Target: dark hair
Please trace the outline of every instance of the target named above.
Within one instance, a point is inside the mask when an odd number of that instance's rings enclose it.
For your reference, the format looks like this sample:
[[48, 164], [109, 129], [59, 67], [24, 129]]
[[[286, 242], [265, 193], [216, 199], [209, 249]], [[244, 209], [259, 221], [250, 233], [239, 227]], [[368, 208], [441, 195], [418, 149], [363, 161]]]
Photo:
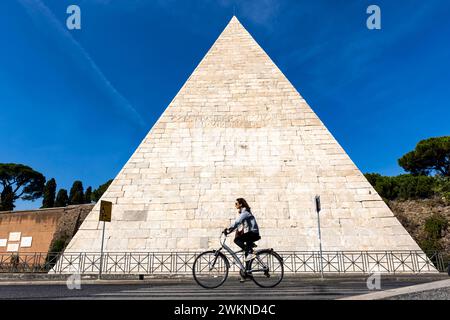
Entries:
[[251, 213], [251, 209], [248, 204], [244, 198], [237, 198], [236, 201], [250, 213]]

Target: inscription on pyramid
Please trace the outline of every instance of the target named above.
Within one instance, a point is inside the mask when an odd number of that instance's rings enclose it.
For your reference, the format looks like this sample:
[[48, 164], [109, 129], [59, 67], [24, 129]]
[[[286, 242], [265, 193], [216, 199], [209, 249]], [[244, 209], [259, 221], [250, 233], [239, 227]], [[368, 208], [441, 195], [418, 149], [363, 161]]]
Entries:
[[[280, 251], [318, 250], [319, 246], [314, 196], [320, 194], [322, 203], [321, 220], [323, 249], [327, 251], [364, 250], [416, 250], [420, 249], [324, 125], [292, 85], [234, 16], [220, 36], [106, 191], [101, 200], [114, 202], [112, 221], [106, 225], [105, 252], [196, 252], [217, 246], [220, 231], [236, 218], [234, 202], [237, 197], [244, 197], [251, 206], [261, 230], [260, 247], [272, 247]], [[98, 221], [100, 201], [88, 216], [67, 248], [65, 252], [100, 252], [102, 226]]]

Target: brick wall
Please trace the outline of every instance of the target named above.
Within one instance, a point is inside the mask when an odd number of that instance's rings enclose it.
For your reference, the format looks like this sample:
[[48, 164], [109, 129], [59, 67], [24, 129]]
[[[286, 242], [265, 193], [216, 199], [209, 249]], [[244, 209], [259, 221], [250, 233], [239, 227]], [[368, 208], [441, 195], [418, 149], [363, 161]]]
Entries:
[[35, 210], [8, 212], [4, 212], [0, 213], [0, 253], [10, 253], [17, 252], [21, 253], [32, 252], [47, 252], [55, 240], [62, 238], [70, 240], [83, 220], [91, 210], [94, 205], [80, 205], [76, 206], [71, 206], [64, 208], [55, 208]]

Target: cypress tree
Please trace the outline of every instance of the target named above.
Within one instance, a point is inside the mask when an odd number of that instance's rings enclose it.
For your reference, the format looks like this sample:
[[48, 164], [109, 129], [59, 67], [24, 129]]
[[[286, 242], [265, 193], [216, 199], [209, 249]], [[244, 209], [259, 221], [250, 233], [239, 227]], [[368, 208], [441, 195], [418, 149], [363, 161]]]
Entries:
[[55, 203], [56, 189], [57, 185], [55, 179], [53, 178], [46, 183], [44, 190], [42, 208], [50, 208], [54, 207]]
[[68, 197], [67, 190], [63, 189], [60, 189], [57, 194], [55, 203], [54, 204], [55, 207], [64, 207], [68, 205], [68, 201], [69, 199]]
[[92, 201], [92, 187], [90, 186], [86, 189], [85, 196], [85, 202], [86, 204], [90, 204]]
[[77, 181], [74, 182], [70, 191], [69, 198], [69, 203], [70, 205], [74, 205], [83, 204], [85, 199], [84, 198], [84, 191], [83, 187], [82, 182], [77, 180]]

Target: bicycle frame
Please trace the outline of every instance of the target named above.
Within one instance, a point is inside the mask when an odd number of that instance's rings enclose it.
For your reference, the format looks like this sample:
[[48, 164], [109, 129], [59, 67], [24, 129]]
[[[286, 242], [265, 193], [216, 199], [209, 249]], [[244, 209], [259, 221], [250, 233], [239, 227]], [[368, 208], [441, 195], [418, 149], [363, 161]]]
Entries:
[[[242, 271], [245, 271], [245, 267], [244, 266], [241, 262], [236, 253], [228, 246], [225, 244], [227, 238], [226, 234], [222, 241], [222, 237], [223, 233], [222, 232], [220, 241], [221, 247], [221, 248], [216, 251], [220, 252], [223, 249], [225, 249], [232, 257]], [[240, 252], [239, 250], [238, 252]]]
[[[244, 250], [242, 250], [235, 252], [228, 246], [225, 244], [227, 238], [226, 234], [223, 240], [222, 239], [223, 232], [221, 234], [220, 240], [221, 248], [216, 251], [219, 252], [223, 249], [225, 249], [232, 257], [237, 264], [240, 270], [244, 271], [242, 272], [252, 273], [255, 271], [261, 271], [263, 272], [267, 271], [263, 269], [259, 270], [246, 270], [245, 266], [242, 264], [236, 253], [243, 251]], [[215, 263], [218, 256], [216, 254], [216, 258], [212, 265], [214, 266]], [[261, 263], [261, 262], [257, 256], [258, 261]]]

